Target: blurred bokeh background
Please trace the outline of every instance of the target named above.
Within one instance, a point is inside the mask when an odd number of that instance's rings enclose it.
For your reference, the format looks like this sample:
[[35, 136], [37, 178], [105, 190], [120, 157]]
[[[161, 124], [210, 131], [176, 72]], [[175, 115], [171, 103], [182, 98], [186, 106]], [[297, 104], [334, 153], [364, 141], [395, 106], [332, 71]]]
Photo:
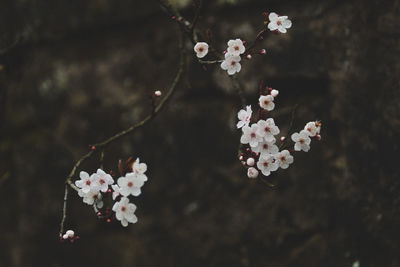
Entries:
[[[272, 11], [289, 16], [294, 24], [286, 35], [269, 34], [260, 48], [267, 48], [267, 54], [245, 62], [238, 76], [248, 104], [256, 105], [258, 85], [261, 79], [280, 91], [274, 116], [283, 133], [287, 130], [292, 106], [299, 104], [293, 129], [300, 129], [308, 120], [323, 120], [322, 141], [312, 143], [310, 152], [296, 155], [294, 164], [288, 170], [275, 172], [271, 179], [279, 185], [273, 191], [258, 180], [249, 180], [237, 157], [240, 132], [235, 129], [236, 115], [241, 106], [239, 97], [226, 73], [217, 66], [209, 66], [207, 72], [196, 62], [191, 43], [186, 41], [188, 67], [185, 77], [167, 107], [153, 122], [106, 148], [105, 169], [116, 171], [118, 160], [134, 156], [147, 163], [149, 180], [136, 200], [138, 223], [123, 229], [118, 223], [107, 224], [97, 220], [92, 208], [82, 202], [75, 192], [71, 192], [66, 227], [74, 229], [82, 238], [72, 245], [59, 243], [58, 236], [65, 178], [76, 160], [88, 150], [88, 145], [98, 142], [140, 120], [151, 111], [148, 98], [155, 90], [163, 91], [171, 84], [178, 61], [177, 38], [179, 29], [154, 1], [100, 0], [75, 1], [65, 0], [48, 1], [2, 0], [0, 4], [0, 206], [2, 214], [0, 222], [0, 266], [228, 266], [349, 266], [358, 261], [361, 266], [400, 266], [400, 172], [398, 160], [400, 129], [400, 1], [356, 0], [262, 0], [205, 1], [198, 26], [201, 31], [211, 30], [215, 47], [222, 51], [230, 38], [254, 39], [263, 22], [262, 11]], [[194, 15], [193, 1], [174, 1], [189, 21]], [[94, 157], [82, 166], [82, 170], [93, 171], [98, 167], [98, 158]]]

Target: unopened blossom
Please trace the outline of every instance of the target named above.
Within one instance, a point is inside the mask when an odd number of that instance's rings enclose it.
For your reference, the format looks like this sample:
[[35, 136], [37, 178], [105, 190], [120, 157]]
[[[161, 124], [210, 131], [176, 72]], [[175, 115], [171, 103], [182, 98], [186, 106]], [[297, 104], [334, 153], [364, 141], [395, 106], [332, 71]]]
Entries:
[[257, 132], [259, 136], [263, 137], [266, 141], [270, 142], [275, 141], [275, 137], [274, 136], [279, 134], [280, 132], [278, 126], [276, 126], [274, 121], [273, 118], [269, 118], [266, 120], [260, 120], [257, 122], [258, 128], [258, 132]]
[[259, 169], [262, 173], [263, 175], [268, 176], [269, 176], [272, 171], [276, 171], [278, 169], [278, 165], [275, 160], [274, 156], [269, 154], [262, 154], [259, 159], [257, 163], [258, 170]]
[[265, 141], [265, 140], [261, 142], [255, 147], [251, 149], [253, 150], [251, 151], [258, 152], [262, 155], [274, 154], [278, 153], [279, 149], [278, 148], [275, 144], [275, 140], [269, 141]]
[[69, 238], [73, 238], [75, 234], [73, 230], [67, 230], [65, 234], [68, 235]]
[[[137, 173], [138, 174], [144, 174], [147, 170], [147, 165], [144, 163], [140, 163], [140, 161], [138, 157], [134, 163], [133, 162], [132, 168], [133, 172]], [[147, 181], [147, 176], [145, 176], [145, 181]]]
[[232, 75], [236, 73], [236, 72], [240, 72], [241, 68], [241, 64], [239, 63], [241, 59], [240, 56], [235, 56], [228, 53], [225, 54], [225, 60], [221, 63], [221, 67], [224, 71], [225, 69], [229, 75]]
[[270, 95], [274, 97], [274, 98], [278, 96], [279, 92], [278, 90], [274, 89], [272, 89], [270, 94], [272, 94]]
[[254, 166], [255, 162], [254, 158], [251, 157], [247, 159], [246, 164], [249, 166]]
[[93, 181], [98, 187], [100, 191], [105, 192], [108, 190], [109, 185], [112, 185], [114, 182], [113, 178], [108, 174], [103, 171], [104, 170], [98, 169], [96, 173], [92, 175], [93, 177]]
[[135, 223], [137, 222], [137, 218], [135, 214], [134, 213], [136, 209], [136, 207], [133, 203], [129, 203], [129, 199], [127, 197], [123, 197], [119, 202], [115, 202], [114, 206], [113, 204], [112, 210], [115, 212], [116, 218], [117, 220], [121, 221], [122, 226], [126, 227], [127, 225], [128, 227], [128, 223]]
[[241, 39], [238, 39], [234, 40], [229, 40], [227, 44], [228, 44], [227, 53], [234, 56], [239, 56], [239, 55], [244, 53], [245, 52], [245, 48]]
[[311, 137], [313, 137], [320, 133], [320, 127], [317, 127], [316, 122], [309, 122], [305, 125], [304, 130], [307, 131], [308, 135]]
[[250, 105], [249, 104], [246, 108], [246, 110], [242, 109], [238, 112], [238, 116], [239, 122], [237, 124], [237, 128], [240, 128], [244, 126], [248, 126], [250, 122], [252, 114], [252, 110]]
[[257, 178], [259, 174], [259, 171], [255, 168], [254, 167], [250, 167], [248, 170], [247, 174], [248, 178]]
[[111, 186], [113, 191], [112, 194], [112, 199], [114, 200], [119, 196], [121, 195], [120, 190], [120, 186], [119, 188], [118, 184], [114, 184]]
[[291, 163], [293, 163], [294, 160], [293, 157], [288, 150], [284, 150], [274, 155], [276, 161], [279, 167], [283, 169], [287, 169]]
[[261, 143], [263, 139], [257, 132], [258, 130], [258, 125], [256, 124], [252, 124], [251, 127], [247, 126], [244, 126], [242, 129], [243, 133], [241, 137], [240, 142], [243, 144], [248, 144], [252, 147], [256, 147], [260, 141]]
[[277, 30], [282, 33], [286, 33], [288, 28], [291, 28], [292, 24], [291, 20], [288, 19], [288, 16], [280, 16], [273, 12], [272, 11], [269, 15], [269, 19], [270, 21], [268, 25], [269, 30], [272, 31], [273, 31]]
[[260, 107], [267, 110], [268, 111], [270, 111], [274, 109], [275, 105], [273, 101], [274, 101], [274, 97], [270, 95], [261, 95], [259, 99], [259, 103]]
[[89, 175], [87, 172], [81, 171], [79, 177], [80, 175], [80, 180], [75, 181], [75, 185], [82, 190], [83, 193], [87, 193], [92, 190], [95, 191], [100, 189], [98, 187], [94, 180], [94, 177]]
[[291, 135], [291, 139], [295, 142], [294, 148], [296, 151], [300, 151], [302, 150], [306, 152], [308, 152], [310, 148], [310, 144], [311, 140], [309, 136], [308, 135], [308, 131], [304, 130], [303, 130], [299, 133], [294, 133]]
[[147, 177], [145, 179], [145, 175], [132, 172], [133, 173], [127, 173], [125, 177], [120, 177], [117, 182], [119, 187], [120, 187], [120, 194], [126, 197], [130, 195], [137, 196], [141, 194], [141, 189], [140, 189], [143, 185], [145, 180]]
[[64, 234], [62, 238], [65, 240], [69, 238], [68, 234]]
[[199, 58], [201, 58], [205, 57], [208, 53], [208, 49], [209, 47], [207, 43], [203, 42], [198, 42], [194, 47], [194, 51], [196, 52], [196, 56]]
[[163, 93], [159, 90], [158, 90], [154, 92], [154, 94], [156, 97], [160, 97], [162, 94]]
[[92, 205], [96, 203], [97, 208], [102, 208], [103, 206], [102, 196], [99, 192], [98, 190], [90, 190], [90, 191], [86, 193], [85, 194], [81, 188], [78, 192], [79, 197], [83, 197], [83, 202], [89, 205]]

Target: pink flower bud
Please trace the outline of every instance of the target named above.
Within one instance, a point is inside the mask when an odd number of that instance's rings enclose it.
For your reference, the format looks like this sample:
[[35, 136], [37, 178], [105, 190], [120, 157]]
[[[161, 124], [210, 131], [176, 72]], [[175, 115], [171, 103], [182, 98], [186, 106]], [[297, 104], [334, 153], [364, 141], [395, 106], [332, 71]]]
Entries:
[[283, 136], [281, 137], [280, 138], [281, 143], [282, 142], [285, 141], [286, 138]]
[[62, 238], [65, 240], [69, 238], [70, 237], [66, 234], [64, 234]]
[[246, 162], [248, 166], [254, 166], [255, 161], [254, 158], [248, 158]]
[[241, 161], [243, 161], [244, 157], [242, 156], [240, 156], [239, 159]]
[[316, 136], [317, 140], [321, 140], [321, 135], [317, 134]]
[[154, 92], [154, 94], [156, 97], [160, 97], [162, 95], [161, 91], [158, 90]]
[[259, 53], [262, 55], [265, 55], [266, 53], [266, 49], [261, 49]]
[[251, 54], [248, 54], [246, 57], [246, 59], [250, 60], [252, 58]]

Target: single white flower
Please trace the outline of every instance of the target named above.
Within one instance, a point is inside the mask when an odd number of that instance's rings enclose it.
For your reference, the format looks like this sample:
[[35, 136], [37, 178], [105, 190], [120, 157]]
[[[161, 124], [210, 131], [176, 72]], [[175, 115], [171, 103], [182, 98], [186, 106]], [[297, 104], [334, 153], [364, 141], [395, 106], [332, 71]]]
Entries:
[[135, 214], [134, 213], [136, 209], [136, 207], [133, 203], [129, 203], [129, 199], [127, 197], [123, 197], [119, 202], [115, 202], [112, 209], [116, 214], [116, 219], [119, 220], [124, 227], [128, 226], [128, 223], [135, 223], [137, 222], [137, 218]]
[[293, 163], [294, 160], [293, 157], [288, 150], [284, 150], [274, 155], [276, 161], [279, 167], [283, 169], [287, 169], [291, 163]]
[[145, 175], [132, 172], [133, 173], [127, 173], [125, 177], [120, 177], [117, 182], [120, 188], [120, 194], [127, 197], [128, 195], [139, 196], [141, 193], [141, 189], [140, 189], [143, 185], [145, 180], [147, 177], [145, 179]]
[[257, 132], [259, 136], [263, 137], [266, 141], [270, 142], [275, 141], [275, 137], [274, 136], [279, 134], [280, 132], [279, 128], [275, 125], [274, 120], [271, 118], [266, 119], [268, 120], [260, 120], [257, 122], [258, 128], [258, 132]]
[[260, 171], [261, 171], [263, 175], [268, 176], [269, 176], [272, 171], [276, 171], [278, 169], [278, 165], [275, 160], [274, 156], [269, 154], [262, 154], [260, 157], [258, 163], [257, 161], [257, 166]]
[[307, 130], [303, 130], [299, 133], [294, 133], [291, 135], [291, 139], [295, 142], [294, 148], [296, 151], [300, 151], [302, 150], [306, 152], [308, 152], [310, 149], [310, 144], [311, 140], [308, 135], [308, 131]]
[[271, 95], [261, 95], [259, 99], [259, 103], [260, 107], [269, 111], [273, 110], [275, 106], [274, 102], [274, 97]]
[[108, 186], [113, 184], [114, 182], [113, 178], [108, 174], [103, 171], [104, 170], [98, 169], [96, 173], [92, 175], [93, 177], [93, 181], [99, 189], [100, 191], [105, 192], [108, 190]]
[[228, 53], [225, 54], [225, 60], [221, 63], [221, 67], [224, 71], [225, 69], [229, 75], [232, 75], [236, 73], [236, 72], [240, 72], [241, 68], [241, 64], [239, 63], [241, 59], [240, 56], [235, 56]]
[[89, 205], [93, 205], [96, 203], [97, 208], [102, 208], [103, 206], [102, 196], [99, 192], [98, 190], [90, 190], [90, 191], [86, 193], [81, 189], [78, 191], [78, 195], [81, 197], [83, 197], [83, 202]]
[[112, 194], [112, 199], [115, 200], [120, 194], [121, 196], [120, 190], [121, 190], [119, 186], [116, 184], [112, 184], [114, 185], [111, 185], [113, 191]]
[[238, 112], [238, 116], [239, 122], [237, 124], [237, 128], [240, 128], [244, 126], [248, 126], [250, 122], [252, 114], [251, 106], [250, 105], [246, 107], [246, 110], [242, 109]]
[[288, 16], [278, 16], [276, 13], [272, 12], [269, 15], [269, 19], [270, 21], [268, 25], [268, 29], [269, 27], [270, 31], [273, 31], [277, 30], [282, 33], [286, 33], [288, 28], [291, 28], [292, 24], [291, 20], [288, 19]]
[[252, 167], [251, 166], [248, 170], [247, 174], [248, 176], [248, 178], [257, 178], [259, 174], [259, 172], [256, 168]]
[[70, 237], [66, 234], [64, 234], [62, 238], [65, 240], [69, 238]]
[[244, 53], [245, 52], [245, 48], [241, 39], [237, 39], [235, 40], [229, 40], [227, 44], [228, 44], [227, 53], [232, 55], [235, 56], [239, 56], [239, 55]]
[[99, 189], [96, 183], [95, 183], [93, 175], [92, 176], [88, 176], [90, 175], [86, 172], [82, 171], [80, 173], [80, 180], [75, 181], [75, 185], [82, 190], [83, 193], [87, 193], [92, 190], [93, 191], [99, 190]]
[[275, 140], [269, 141], [265, 141], [258, 143], [258, 146], [251, 149], [253, 150], [251, 151], [258, 152], [262, 155], [275, 154], [279, 152], [279, 150], [277, 146], [275, 144]]
[[[140, 163], [140, 161], [138, 157], [134, 163], [133, 162], [132, 168], [133, 172], [137, 173], [138, 174], [144, 174], [147, 170], [147, 165], [144, 163]], [[147, 181], [147, 176], [146, 179], [145, 181]]]
[[209, 47], [207, 43], [203, 42], [198, 42], [194, 47], [194, 51], [196, 52], [196, 56], [199, 58], [201, 58], [205, 57], [208, 53], [208, 49]]
[[304, 130], [307, 131], [308, 135], [311, 137], [313, 137], [320, 133], [320, 127], [317, 126], [315, 122], [309, 122], [305, 125]]
[[248, 144], [252, 147], [256, 147], [260, 141], [261, 143], [263, 139], [263, 138], [257, 134], [258, 126], [258, 125], [254, 123], [250, 126], [252, 127], [246, 126], [245, 125], [242, 129], [243, 133], [241, 137], [240, 142], [243, 144]]

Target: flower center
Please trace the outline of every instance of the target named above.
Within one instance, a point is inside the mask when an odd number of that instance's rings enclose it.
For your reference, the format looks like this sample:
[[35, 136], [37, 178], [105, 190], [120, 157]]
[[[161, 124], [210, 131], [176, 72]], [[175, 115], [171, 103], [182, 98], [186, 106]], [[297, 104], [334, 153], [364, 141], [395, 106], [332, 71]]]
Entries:
[[268, 162], [264, 162], [263, 165], [264, 167], [268, 167]]
[[250, 136], [251, 138], [255, 138], [256, 136], [256, 134], [254, 132], [250, 134]]
[[280, 158], [281, 161], [285, 161], [287, 159], [283, 156], [281, 157]]
[[267, 100], [264, 100], [264, 104], [267, 105], [271, 102]]
[[133, 185], [133, 182], [128, 182], [127, 186], [130, 187], [134, 186]]
[[101, 184], [101, 185], [105, 183], [104, 179], [100, 179], [99, 183]]
[[299, 143], [303, 144], [305, 141], [304, 139], [300, 138], [299, 141]]
[[204, 50], [203, 46], [202, 48], [201, 46], [199, 49], [199, 52], [203, 52]]
[[267, 125], [265, 128], [265, 132], [270, 132], [270, 129]]
[[126, 207], [124, 206], [122, 206], [121, 209], [122, 212], [125, 212], [126, 211]]
[[91, 183], [90, 179], [89, 181], [88, 179], [86, 182], [86, 185], [90, 185]]
[[282, 25], [282, 22], [281, 21], [277, 21], [277, 25]]
[[268, 145], [266, 144], [264, 144], [263, 147], [264, 149], [268, 149]]
[[235, 61], [231, 61], [230, 65], [233, 66], [237, 65], [236, 64], [236, 62]]
[[237, 52], [239, 49], [239, 47], [238, 46], [234, 46], [234, 48]]

